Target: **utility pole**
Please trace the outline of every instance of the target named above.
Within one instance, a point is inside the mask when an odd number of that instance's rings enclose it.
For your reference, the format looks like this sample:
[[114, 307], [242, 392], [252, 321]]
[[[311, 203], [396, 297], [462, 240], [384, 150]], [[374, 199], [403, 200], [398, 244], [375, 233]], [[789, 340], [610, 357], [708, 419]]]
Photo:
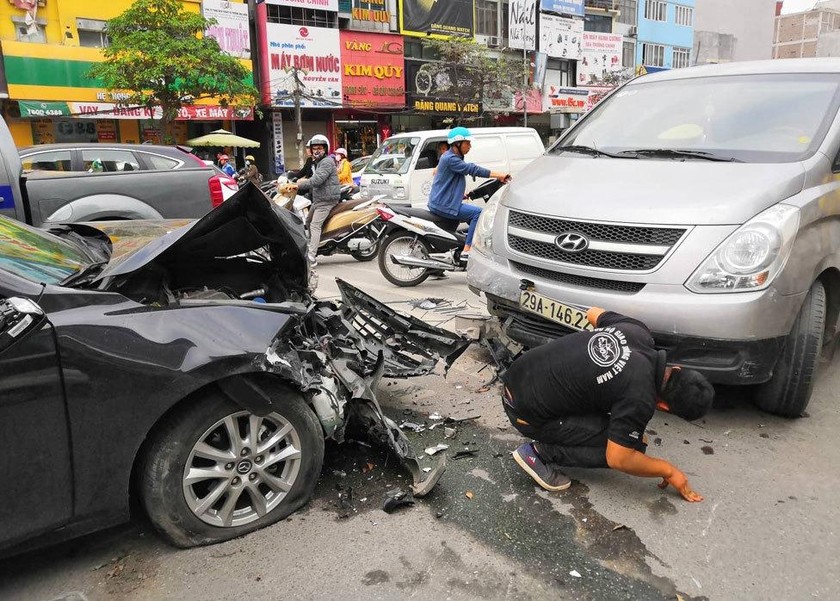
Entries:
[[528, 115], [527, 108], [528, 96], [530, 92], [528, 85], [528, 75], [527, 52], [527, 44], [525, 38], [525, 25], [523, 21], [523, 90], [522, 94], [523, 102], [523, 110], [524, 126], [528, 127]]
[[293, 94], [296, 124], [297, 128], [297, 144], [299, 163], [299, 169], [304, 165], [304, 150], [303, 131], [301, 105], [301, 98], [302, 94], [301, 89], [303, 85], [299, 78], [299, 70], [296, 66], [292, 68], [294, 80], [294, 89]]

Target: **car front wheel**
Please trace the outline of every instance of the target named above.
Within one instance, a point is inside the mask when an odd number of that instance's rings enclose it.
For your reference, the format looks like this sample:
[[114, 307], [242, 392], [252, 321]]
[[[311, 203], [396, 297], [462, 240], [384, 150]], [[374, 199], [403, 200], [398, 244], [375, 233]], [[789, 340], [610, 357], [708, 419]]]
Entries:
[[155, 527], [175, 546], [186, 547], [215, 543], [234, 538], [281, 520], [306, 503], [312, 494], [323, 463], [324, 443], [321, 426], [313, 413], [300, 396], [290, 391], [284, 391], [272, 400], [279, 410], [262, 417], [242, 409], [219, 392], [208, 393], [207, 397], [176, 412], [151, 439], [141, 475], [140, 489], [144, 506]]
[[757, 387], [754, 398], [758, 407], [768, 412], [787, 417], [800, 417], [807, 406], [811, 396], [821, 352], [826, 319], [826, 293], [823, 284], [817, 280], [812, 286], [794, 323], [792, 330], [785, 340], [781, 355], [776, 365], [771, 380]]

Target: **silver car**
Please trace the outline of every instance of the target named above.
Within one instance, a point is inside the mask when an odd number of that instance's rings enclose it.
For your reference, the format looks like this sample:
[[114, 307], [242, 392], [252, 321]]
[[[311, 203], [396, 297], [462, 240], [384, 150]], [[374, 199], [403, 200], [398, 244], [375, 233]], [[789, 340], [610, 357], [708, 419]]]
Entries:
[[836, 338], [840, 293], [840, 59], [807, 59], [728, 64], [676, 70], [638, 78], [612, 93], [488, 204], [479, 223], [467, 277], [472, 290], [485, 293], [489, 308], [511, 338], [529, 347], [579, 329], [590, 328], [583, 311], [596, 305], [641, 319], [650, 326], [658, 345], [668, 351], [669, 361], [700, 370], [716, 383], [753, 385], [758, 406], [784, 416], [800, 416], [808, 404], [820, 355]]

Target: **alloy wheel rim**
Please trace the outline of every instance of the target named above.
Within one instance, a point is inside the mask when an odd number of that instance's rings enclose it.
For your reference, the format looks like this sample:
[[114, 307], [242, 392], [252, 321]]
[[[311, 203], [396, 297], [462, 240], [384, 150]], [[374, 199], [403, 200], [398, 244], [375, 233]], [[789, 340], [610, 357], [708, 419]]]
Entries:
[[401, 281], [410, 281], [420, 276], [427, 269], [423, 267], [412, 267], [400, 265], [392, 261], [390, 257], [397, 256], [407, 256], [424, 259], [428, 258], [426, 253], [422, 245], [418, 243], [416, 239], [404, 237], [405, 238], [398, 238], [388, 245], [385, 263], [386, 268], [393, 277]]
[[207, 524], [219, 527], [234, 527], [248, 524], [268, 514], [280, 504], [294, 485], [299, 475], [302, 460], [300, 435], [290, 422], [276, 412], [262, 418], [245, 410], [224, 417], [208, 428], [192, 447], [183, 472], [182, 487], [187, 504], [195, 516]]

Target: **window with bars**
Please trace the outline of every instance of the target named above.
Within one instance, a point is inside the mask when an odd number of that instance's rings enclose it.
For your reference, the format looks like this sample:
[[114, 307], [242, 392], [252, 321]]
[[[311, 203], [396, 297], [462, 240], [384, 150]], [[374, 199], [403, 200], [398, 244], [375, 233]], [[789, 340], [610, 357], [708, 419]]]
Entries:
[[631, 68], [635, 67], [635, 54], [636, 50], [635, 43], [631, 41], [623, 41], [622, 66], [624, 67]]
[[267, 4], [267, 21], [271, 23], [276, 23], [298, 25], [312, 27], [337, 28], [337, 13], [329, 11], [295, 7]]
[[498, 18], [499, 4], [494, 0], [476, 0], [475, 5], [475, 32], [478, 35], [493, 36], [498, 36]]
[[618, 0], [617, 7], [620, 12], [617, 21], [621, 23], [636, 26], [637, 24], [637, 0]]
[[82, 47], [104, 48], [110, 45], [110, 40], [105, 32], [106, 22], [101, 20], [77, 18], [76, 21], [79, 45]]
[[675, 21], [677, 25], [685, 26], [690, 27], [693, 25], [693, 8], [679, 5], [675, 5]]
[[643, 64], [649, 66], [664, 67], [664, 55], [665, 49], [664, 45], [644, 43], [642, 48], [643, 56]]
[[691, 50], [684, 48], [674, 48], [673, 51], [672, 64], [672, 68], [676, 69], [680, 68], [684, 68], [690, 66], [690, 56]]
[[611, 16], [595, 15], [586, 15], [584, 18], [584, 30], [589, 32], [612, 33], [613, 22]]
[[645, 7], [645, 18], [649, 20], [660, 21], [665, 22], [667, 13], [667, 2], [663, 0], [648, 0]]

